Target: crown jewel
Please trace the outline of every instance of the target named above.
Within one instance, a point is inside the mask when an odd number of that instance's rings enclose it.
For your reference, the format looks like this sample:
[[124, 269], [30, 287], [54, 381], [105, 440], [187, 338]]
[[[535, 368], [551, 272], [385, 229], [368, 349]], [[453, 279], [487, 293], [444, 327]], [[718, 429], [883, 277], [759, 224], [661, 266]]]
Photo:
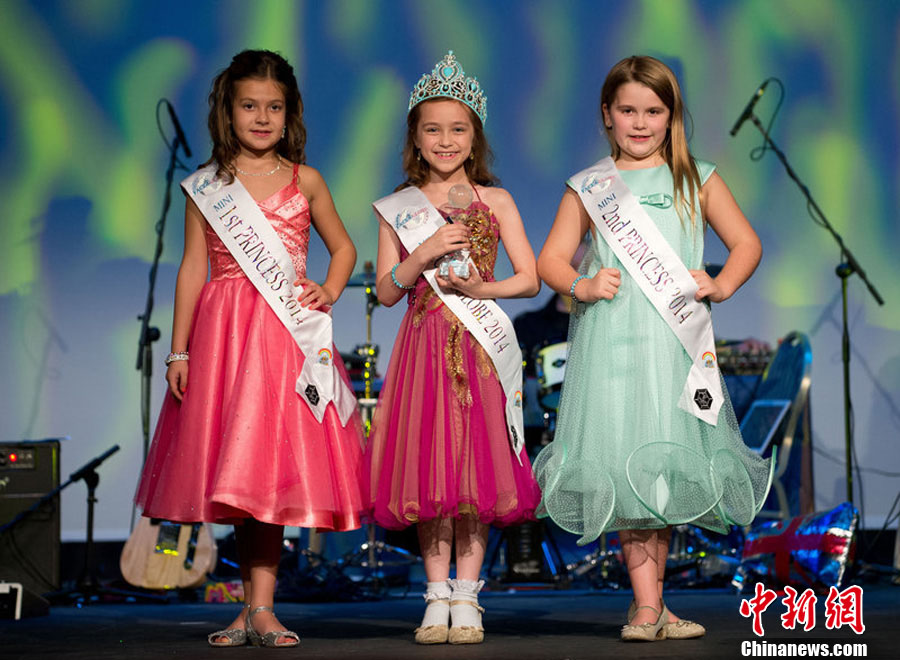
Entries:
[[475, 77], [466, 77], [464, 71], [451, 50], [435, 66], [431, 73], [423, 74], [411, 93], [408, 109], [409, 112], [418, 104], [426, 100], [438, 97], [445, 97], [457, 100], [465, 104], [475, 112], [483, 124], [486, 122], [487, 112], [486, 105], [487, 99]]

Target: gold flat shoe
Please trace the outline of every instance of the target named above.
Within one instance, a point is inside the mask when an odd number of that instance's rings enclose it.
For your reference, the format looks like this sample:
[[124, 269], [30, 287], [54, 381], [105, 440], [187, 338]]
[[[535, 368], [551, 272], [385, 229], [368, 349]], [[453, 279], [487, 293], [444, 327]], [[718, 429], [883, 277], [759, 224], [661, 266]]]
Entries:
[[[666, 617], [666, 623], [664, 627], [667, 639], [682, 640], [699, 638], [705, 636], [706, 630], [704, 626], [696, 622], [684, 619], [674, 622], [668, 622], [671, 615], [664, 602], [662, 603]], [[632, 600], [627, 615], [627, 620], [629, 623], [634, 616], [636, 609], [636, 603]]]
[[636, 625], [628, 624], [622, 627], [620, 636], [623, 641], [660, 641], [666, 639], [666, 632], [664, 627], [667, 620], [667, 614], [665, 610], [661, 611], [651, 606], [641, 606], [634, 609], [634, 615], [641, 609], [650, 609], [659, 615], [655, 623], [647, 623]]
[[679, 640], [699, 638], [705, 636], [706, 630], [701, 624], [689, 620], [681, 619], [673, 623], [668, 622], [670, 613], [667, 608], [663, 604], [663, 611], [667, 622], [664, 626], [667, 639]]

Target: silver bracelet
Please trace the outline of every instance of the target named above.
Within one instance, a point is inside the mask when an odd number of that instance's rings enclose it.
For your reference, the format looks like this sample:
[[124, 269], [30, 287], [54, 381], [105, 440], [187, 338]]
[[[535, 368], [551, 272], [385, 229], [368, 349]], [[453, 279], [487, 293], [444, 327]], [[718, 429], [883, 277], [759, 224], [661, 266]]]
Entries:
[[186, 350], [185, 352], [173, 352], [169, 353], [165, 360], [165, 365], [168, 366], [173, 362], [180, 361], [185, 361], [189, 360], [189, 354]]
[[578, 282], [583, 279], [587, 279], [587, 275], [578, 275], [572, 283], [570, 287], [570, 296], [575, 303], [583, 302], [579, 300], [575, 294], [575, 288]]

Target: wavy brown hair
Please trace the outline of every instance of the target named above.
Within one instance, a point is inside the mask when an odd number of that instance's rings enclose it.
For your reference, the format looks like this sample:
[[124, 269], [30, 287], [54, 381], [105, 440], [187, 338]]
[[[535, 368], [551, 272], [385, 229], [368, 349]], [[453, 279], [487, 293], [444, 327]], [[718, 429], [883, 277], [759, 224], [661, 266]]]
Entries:
[[[627, 82], [637, 82], [651, 89], [660, 99], [670, 112], [670, 127], [662, 147], [664, 158], [672, 173], [674, 188], [674, 203], [678, 216], [683, 220], [682, 211], [687, 205], [692, 225], [696, 223], [696, 201], [701, 198], [701, 183], [698, 168], [689, 150], [684, 121], [687, 113], [676, 76], [669, 67], [659, 60], [649, 56], [634, 56], [623, 59], [613, 66], [605, 79], [601, 92], [601, 122], [603, 106], [611, 110], [618, 88]], [[604, 122], [604, 126], [614, 160], [618, 158], [621, 150]]]
[[[408, 113], [406, 138], [402, 153], [402, 167], [406, 175], [407, 179], [394, 190], [397, 191], [412, 186], [418, 187], [424, 184], [427, 180], [430, 167], [424, 159], [419, 158], [419, 151], [415, 144], [415, 139], [421, 114], [421, 107], [426, 103], [437, 100], [456, 100], [449, 97], [439, 97], [426, 100], [418, 104]], [[482, 123], [473, 110], [464, 104], [460, 104], [467, 109], [474, 131], [471, 159], [466, 159], [464, 166], [468, 179], [473, 183], [484, 186], [499, 186], [499, 178], [492, 173], [490, 167], [493, 162], [494, 156], [486, 137]]]
[[232, 128], [233, 116], [234, 90], [236, 82], [246, 79], [272, 80], [279, 85], [285, 97], [285, 135], [276, 146], [277, 154], [295, 163], [305, 164], [306, 130], [303, 121], [303, 106], [302, 99], [292, 66], [280, 55], [269, 50], [245, 50], [234, 56], [229, 66], [217, 75], [213, 82], [209, 98], [208, 126], [213, 145], [211, 158], [200, 167], [208, 165], [214, 162], [218, 164], [217, 176], [224, 178], [230, 183], [235, 177], [229, 166], [240, 151], [240, 145]]

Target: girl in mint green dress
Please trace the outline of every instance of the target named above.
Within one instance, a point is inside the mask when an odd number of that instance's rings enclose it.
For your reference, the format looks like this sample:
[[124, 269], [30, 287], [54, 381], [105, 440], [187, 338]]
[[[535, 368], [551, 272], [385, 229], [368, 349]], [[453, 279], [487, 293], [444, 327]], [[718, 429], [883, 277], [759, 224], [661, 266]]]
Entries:
[[[579, 273], [569, 264], [579, 243], [593, 224], [577, 194], [567, 187], [551, 232], [537, 262], [540, 275], [552, 289], [572, 296], [576, 303], [570, 327], [568, 358], [554, 441], [540, 453], [533, 467], [543, 493], [541, 512], [588, 544], [604, 532], [618, 530], [635, 597], [621, 638], [628, 640], [682, 639], [703, 636], [704, 627], [669, 613], [662, 600], [663, 579], [672, 525], [690, 523], [725, 533], [731, 524], [749, 525], [767, 496], [772, 465], [744, 446], [728, 395], [714, 427], [677, 406], [692, 361], [681, 343], [601, 237], [595, 235]], [[683, 123], [684, 110], [678, 83], [672, 71], [657, 59], [632, 56], [613, 66], [601, 91], [601, 110], [614, 161], [625, 182], [699, 285], [697, 298], [719, 303], [730, 297], [753, 273], [761, 257], [761, 243], [712, 163], [693, 159], [688, 150]], [[713, 279], [703, 269], [703, 233], [708, 223], [730, 251], [721, 273]]]

